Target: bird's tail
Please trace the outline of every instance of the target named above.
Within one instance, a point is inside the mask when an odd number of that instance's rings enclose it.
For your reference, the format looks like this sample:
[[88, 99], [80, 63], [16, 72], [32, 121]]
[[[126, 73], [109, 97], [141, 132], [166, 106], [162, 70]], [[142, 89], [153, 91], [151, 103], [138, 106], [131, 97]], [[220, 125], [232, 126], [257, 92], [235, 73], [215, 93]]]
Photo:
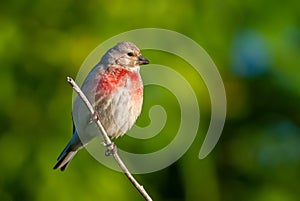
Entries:
[[72, 151], [69, 144], [67, 146], [62, 152], [58, 158], [56, 163], [53, 168], [53, 169], [57, 169], [58, 168], [62, 171], [64, 171], [67, 167], [70, 162], [77, 152], [77, 149], [76, 151]]
[[59, 156], [56, 163], [53, 168], [53, 169], [57, 169], [57, 168], [61, 170], [62, 171], [64, 171], [75, 155], [78, 151], [78, 150], [82, 148], [82, 144], [77, 134], [76, 129], [71, 140], [70, 141]]

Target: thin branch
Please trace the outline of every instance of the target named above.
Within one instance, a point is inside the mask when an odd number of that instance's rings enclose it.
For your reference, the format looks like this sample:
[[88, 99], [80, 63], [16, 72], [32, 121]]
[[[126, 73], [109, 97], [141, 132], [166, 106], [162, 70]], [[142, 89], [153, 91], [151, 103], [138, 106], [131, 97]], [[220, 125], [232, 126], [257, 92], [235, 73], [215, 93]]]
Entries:
[[92, 115], [96, 123], [100, 130], [100, 134], [103, 139], [106, 146], [108, 150], [107, 151], [108, 155], [112, 155], [118, 164], [119, 166], [130, 181], [140, 193], [147, 201], [152, 201], [152, 199], [145, 190], [135, 179], [129, 171], [119, 156], [117, 152], [116, 145], [111, 141], [106, 132], [99, 119], [99, 117], [97, 113], [82, 91], [71, 77], [67, 77], [67, 80], [83, 101], [88, 108]]

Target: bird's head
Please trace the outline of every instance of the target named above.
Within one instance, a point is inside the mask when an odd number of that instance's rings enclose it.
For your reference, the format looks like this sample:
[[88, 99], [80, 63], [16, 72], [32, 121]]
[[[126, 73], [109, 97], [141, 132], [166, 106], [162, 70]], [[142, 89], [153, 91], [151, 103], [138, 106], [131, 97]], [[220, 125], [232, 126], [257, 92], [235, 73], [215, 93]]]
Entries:
[[100, 62], [101, 63], [105, 65], [108, 64], [114, 65], [118, 65], [124, 67], [128, 69], [135, 69], [135, 68], [140, 66], [141, 65], [149, 64], [149, 61], [144, 57], [142, 55], [138, 47], [132, 43], [127, 41], [124, 41], [119, 43], [115, 46], [107, 51], [105, 55], [102, 58]]

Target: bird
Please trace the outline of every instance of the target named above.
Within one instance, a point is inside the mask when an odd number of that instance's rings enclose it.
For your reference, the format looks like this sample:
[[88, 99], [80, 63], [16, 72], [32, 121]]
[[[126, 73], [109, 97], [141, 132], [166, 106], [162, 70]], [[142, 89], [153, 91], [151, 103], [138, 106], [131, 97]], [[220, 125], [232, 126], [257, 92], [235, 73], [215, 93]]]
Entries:
[[[94, 108], [98, 116], [101, 123], [108, 135], [111, 139], [119, 137], [125, 134], [134, 124], [141, 112], [143, 100], [143, 85], [140, 73], [140, 66], [149, 64], [149, 60], [142, 55], [140, 50], [134, 43], [127, 41], [121, 41], [105, 53], [98, 64], [89, 72], [80, 88]], [[77, 152], [85, 146], [101, 132], [97, 128], [95, 122], [91, 122], [91, 113], [78, 95], [73, 103], [72, 111], [73, 127], [73, 133], [72, 137], [57, 159], [53, 169], [65, 170]]]

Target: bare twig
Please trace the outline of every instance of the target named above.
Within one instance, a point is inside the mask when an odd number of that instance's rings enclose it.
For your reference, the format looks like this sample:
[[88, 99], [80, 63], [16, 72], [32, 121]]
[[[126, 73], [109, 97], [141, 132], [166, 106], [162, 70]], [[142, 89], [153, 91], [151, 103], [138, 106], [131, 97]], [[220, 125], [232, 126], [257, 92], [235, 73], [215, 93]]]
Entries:
[[100, 130], [100, 134], [103, 139], [106, 146], [108, 150], [106, 151], [111, 155], [112, 155], [124, 173], [128, 178], [130, 181], [140, 193], [147, 201], [152, 201], [152, 199], [145, 190], [135, 179], [129, 171], [119, 156], [117, 152], [116, 145], [112, 143], [100, 121], [97, 113], [82, 91], [71, 77], [67, 77], [67, 80], [83, 101], [88, 108], [91, 113], [92, 114], [95, 121]]

